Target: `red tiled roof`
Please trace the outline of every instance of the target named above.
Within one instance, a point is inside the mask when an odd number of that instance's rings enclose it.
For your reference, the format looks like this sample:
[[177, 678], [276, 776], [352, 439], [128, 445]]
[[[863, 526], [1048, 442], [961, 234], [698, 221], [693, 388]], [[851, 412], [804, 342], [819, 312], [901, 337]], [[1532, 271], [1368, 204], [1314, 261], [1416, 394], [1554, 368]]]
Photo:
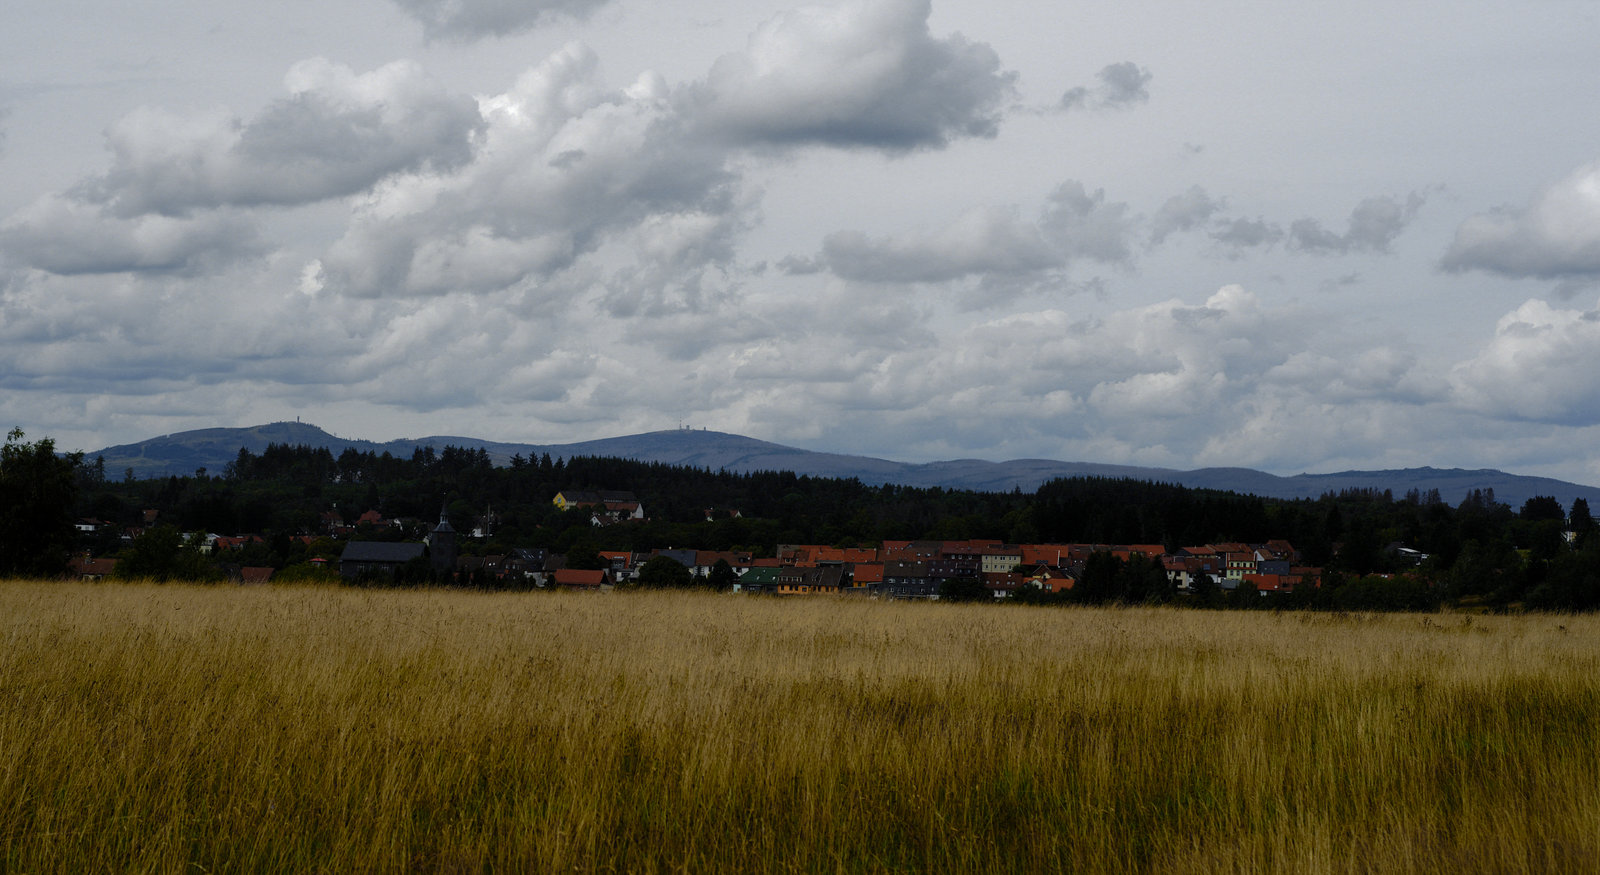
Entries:
[[605, 572], [601, 570], [560, 569], [554, 572], [554, 584], [560, 586], [599, 587], [605, 582]]

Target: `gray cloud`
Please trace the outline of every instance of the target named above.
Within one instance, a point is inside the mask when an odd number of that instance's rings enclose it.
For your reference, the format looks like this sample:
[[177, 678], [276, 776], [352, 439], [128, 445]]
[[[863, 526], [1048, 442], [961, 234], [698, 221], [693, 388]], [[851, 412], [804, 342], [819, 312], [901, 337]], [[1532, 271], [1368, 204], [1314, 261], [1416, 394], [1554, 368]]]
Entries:
[[970, 212], [950, 226], [932, 234], [906, 238], [873, 239], [859, 232], [849, 231], [830, 234], [824, 241], [822, 259], [836, 275], [847, 279], [875, 282], [943, 282], [971, 275], [996, 276], [1023, 276], [1058, 268], [1064, 263], [1061, 253], [1043, 239], [1037, 227], [1020, 219], [1016, 210], [995, 208]]
[[1326, 229], [1314, 219], [1300, 219], [1291, 223], [1289, 232], [1290, 246], [1295, 249], [1316, 253], [1347, 254], [1359, 252], [1388, 252], [1392, 243], [1411, 221], [1426, 200], [1421, 193], [1411, 193], [1404, 202], [1389, 196], [1374, 196], [1361, 201], [1352, 212], [1345, 234], [1336, 234]]
[[1151, 221], [1150, 239], [1153, 244], [1160, 244], [1173, 233], [1195, 230], [1202, 227], [1226, 205], [1222, 199], [1212, 198], [1200, 185], [1194, 185], [1182, 194], [1174, 196], [1165, 201]]
[[779, 264], [788, 275], [801, 275], [825, 268], [845, 280], [887, 283], [944, 283], [979, 276], [990, 295], [966, 304], [994, 303], [994, 294], [1016, 294], [1029, 286], [1065, 288], [1059, 272], [1075, 260], [1083, 259], [1110, 264], [1123, 264], [1131, 260], [1131, 242], [1136, 224], [1126, 203], [1107, 203], [1103, 191], [1088, 192], [1078, 181], [1067, 181], [1052, 192], [1038, 222], [1025, 221], [1015, 208], [994, 207], [971, 210], [946, 227], [930, 232], [875, 238], [858, 231], [840, 231], [825, 237], [822, 252], [814, 258], [789, 257]]
[[1237, 250], [1272, 245], [1283, 238], [1284, 232], [1280, 227], [1261, 218], [1251, 219], [1241, 217], [1233, 219], [1217, 221], [1209, 235], [1214, 241]]
[[1135, 221], [1129, 214], [1129, 204], [1118, 202], [1106, 203], [1103, 189], [1089, 194], [1080, 181], [1068, 180], [1060, 185], [1050, 196], [1040, 226], [1046, 236], [1070, 259], [1085, 258], [1102, 263], [1115, 264], [1128, 263], [1131, 258], [1130, 242], [1134, 233]]
[[464, 41], [520, 33], [561, 18], [582, 19], [607, 4], [610, 0], [392, 0], [401, 10], [422, 24], [426, 35], [431, 39], [439, 38]]
[[1131, 61], [1109, 64], [1097, 73], [1099, 84], [1092, 88], [1080, 86], [1067, 90], [1059, 101], [1060, 108], [1068, 110], [1081, 109], [1121, 109], [1147, 102], [1149, 98], [1148, 85], [1153, 77], [1150, 71]]
[[47, 196], [7, 220], [0, 228], [0, 250], [19, 263], [47, 272], [62, 275], [137, 272], [192, 274], [213, 271], [242, 258], [259, 254], [261, 249], [254, 225], [241, 217], [215, 214], [193, 220], [154, 215], [125, 218], [107, 214], [100, 207], [59, 196]]
[[1471, 217], [1461, 224], [1440, 265], [1447, 271], [1481, 270], [1510, 277], [1583, 281], [1600, 279], [1600, 160], [1585, 166], [1537, 194], [1523, 209], [1504, 208]]
[[1001, 71], [999, 57], [989, 46], [954, 35], [938, 40], [929, 34], [930, 0], [858, 0], [839, 7], [808, 7], [783, 13], [760, 27], [744, 52], [723, 56], [714, 64], [706, 81], [692, 92], [693, 111], [712, 132], [740, 143], [786, 146], [811, 144], [838, 147], [866, 147], [897, 151], [942, 147], [954, 138], [995, 136], [1005, 103], [1015, 94], [1015, 73]]
[[293, 96], [275, 102], [249, 123], [230, 117], [182, 118], [154, 110], [140, 110], [122, 119], [106, 133], [114, 158], [111, 171], [78, 187], [78, 196], [107, 203], [122, 217], [154, 212], [172, 216], [225, 205], [294, 205], [357, 193], [396, 173], [426, 168], [445, 169], [459, 166], [471, 158], [473, 137], [483, 126], [475, 101], [469, 96], [447, 94], [410, 62], [397, 62], [363, 75], [319, 59], [298, 63], [287, 75]]

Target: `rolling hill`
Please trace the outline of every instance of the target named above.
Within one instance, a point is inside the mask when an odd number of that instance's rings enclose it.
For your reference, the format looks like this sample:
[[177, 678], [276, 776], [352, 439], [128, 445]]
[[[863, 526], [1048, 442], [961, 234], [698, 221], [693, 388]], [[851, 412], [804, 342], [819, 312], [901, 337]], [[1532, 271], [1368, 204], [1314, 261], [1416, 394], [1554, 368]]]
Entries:
[[857, 478], [864, 482], [983, 491], [1031, 491], [1050, 479], [1073, 476], [1094, 476], [1158, 481], [1286, 499], [1310, 498], [1350, 488], [1388, 489], [1398, 496], [1412, 490], [1438, 489], [1444, 500], [1454, 505], [1472, 489], [1493, 489], [1497, 499], [1518, 508], [1528, 497], [1554, 496], [1566, 507], [1577, 497], [1600, 503], [1600, 488], [1548, 478], [1515, 475], [1496, 470], [1418, 468], [1280, 476], [1251, 469], [1226, 467], [1181, 470], [1039, 459], [998, 462], [965, 459], [916, 464], [869, 457], [810, 451], [728, 433], [679, 429], [556, 445], [503, 443], [458, 436], [436, 436], [380, 442], [338, 437], [310, 424], [279, 422], [245, 428], [211, 428], [171, 434], [87, 453], [86, 458], [103, 457], [110, 476], [158, 477], [193, 474], [201, 468], [218, 475], [243, 447], [257, 454], [273, 443], [326, 447], [336, 456], [347, 448], [408, 457], [421, 446], [484, 449], [496, 464], [507, 464], [513, 455], [536, 457], [608, 456], [728, 471], [785, 470], [818, 477]]

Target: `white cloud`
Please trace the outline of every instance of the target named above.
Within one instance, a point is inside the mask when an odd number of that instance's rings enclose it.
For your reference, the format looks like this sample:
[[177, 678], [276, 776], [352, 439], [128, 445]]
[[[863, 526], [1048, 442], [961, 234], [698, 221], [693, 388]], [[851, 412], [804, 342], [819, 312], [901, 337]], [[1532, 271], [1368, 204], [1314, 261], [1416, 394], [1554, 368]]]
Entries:
[[469, 40], [520, 33], [550, 22], [566, 18], [582, 19], [605, 5], [610, 0], [392, 0], [399, 8], [422, 24], [428, 37], [456, 40]]
[[1005, 104], [1013, 95], [1015, 74], [1001, 71], [999, 56], [988, 46], [957, 35], [934, 39], [928, 28], [930, 0], [855, 0], [842, 6], [806, 6], [780, 14], [760, 27], [744, 52], [724, 56], [715, 62], [705, 83], [694, 92], [695, 110], [709, 129], [738, 143], [878, 148], [893, 152], [940, 147], [957, 138], [995, 136]]
[[[555, 275], [619, 237], [646, 227], [691, 226], [735, 235], [743, 226], [737, 215], [753, 205], [738, 193], [738, 179], [724, 168], [725, 153], [694, 142], [664, 96], [665, 84], [648, 73], [626, 91], [609, 90], [601, 80], [597, 58], [588, 48], [573, 44], [522, 76], [509, 92], [482, 99], [487, 127], [473, 161], [445, 174], [405, 175], [382, 187], [354, 218], [345, 235], [320, 258], [324, 281], [332, 290], [359, 296], [440, 295], [456, 290], [489, 291]], [[703, 259], [728, 258], [728, 243], [701, 239], [691, 254]], [[664, 237], [636, 236], [646, 259]]]
[[1451, 378], [1462, 404], [1470, 409], [1496, 417], [1505, 417], [1571, 426], [1600, 425], [1600, 307], [1591, 310], [1559, 309], [1535, 298], [1498, 320], [1493, 338], [1471, 358], [1454, 367]]
[[146, 107], [122, 118], [106, 132], [114, 158], [110, 172], [79, 186], [78, 197], [108, 204], [119, 215], [186, 215], [192, 211], [228, 205], [293, 205], [359, 193], [392, 174], [428, 168], [443, 170], [459, 166], [471, 158], [473, 138], [482, 123], [472, 98], [448, 93], [410, 62], [395, 62], [363, 75], [320, 58], [296, 63], [285, 79], [292, 96], [274, 102], [248, 123], [225, 113], [185, 117]]
[[1482, 270], [1514, 278], [1589, 280], [1600, 278], [1600, 160], [1582, 167], [1538, 193], [1527, 206], [1520, 209], [1503, 208], [1469, 218], [1461, 224], [1441, 263], [1446, 271]]
[[0, 224], [0, 250], [18, 263], [43, 271], [61, 275], [136, 272], [191, 274], [213, 271], [242, 258], [258, 255], [262, 250], [254, 224], [234, 214], [213, 214], [189, 219], [152, 215], [125, 218], [111, 215], [99, 207], [56, 195], [47, 195]]

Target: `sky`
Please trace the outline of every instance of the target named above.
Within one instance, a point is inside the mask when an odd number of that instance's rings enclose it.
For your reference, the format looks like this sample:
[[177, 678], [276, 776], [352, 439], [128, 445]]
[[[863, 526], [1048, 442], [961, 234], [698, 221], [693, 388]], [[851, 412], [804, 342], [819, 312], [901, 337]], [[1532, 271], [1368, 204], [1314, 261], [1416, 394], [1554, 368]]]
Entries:
[[764, 0], [147, 0], [8, 0], [0, 12], [0, 425], [85, 451], [189, 429], [303, 419], [341, 436], [377, 440], [438, 435], [556, 444], [685, 426], [737, 433], [795, 446], [904, 460], [1042, 458], [1169, 467], [1246, 466], [1280, 474], [1421, 466], [1491, 468], [1600, 485], [1600, 3], [1584, 0], [1263, 3], [855, 0], [808, 5]]

